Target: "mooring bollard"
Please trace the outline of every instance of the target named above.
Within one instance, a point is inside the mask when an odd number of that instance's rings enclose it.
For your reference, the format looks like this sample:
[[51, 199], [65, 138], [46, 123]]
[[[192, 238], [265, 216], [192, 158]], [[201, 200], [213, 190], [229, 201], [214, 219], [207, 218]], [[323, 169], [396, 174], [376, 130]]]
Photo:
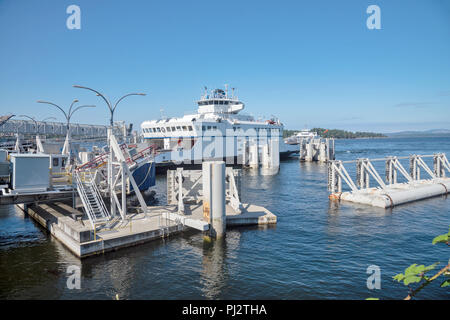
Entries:
[[205, 220], [209, 220], [210, 226], [210, 235], [217, 238], [223, 237], [226, 232], [226, 221], [225, 198], [225, 162], [221, 161], [210, 161], [206, 162], [203, 162], [202, 166], [203, 176], [203, 211]]

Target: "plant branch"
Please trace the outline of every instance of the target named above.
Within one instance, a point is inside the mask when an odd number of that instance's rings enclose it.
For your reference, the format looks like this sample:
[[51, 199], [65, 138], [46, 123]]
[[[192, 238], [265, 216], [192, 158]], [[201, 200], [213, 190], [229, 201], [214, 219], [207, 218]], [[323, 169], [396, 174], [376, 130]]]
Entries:
[[427, 280], [420, 286], [416, 289], [411, 292], [404, 300], [411, 300], [412, 298], [413, 297], [426, 286], [429, 284], [441, 275], [448, 270], [450, 270], [450, 262], [448, 265], [443, 268], [437, 273], [434, 276]]

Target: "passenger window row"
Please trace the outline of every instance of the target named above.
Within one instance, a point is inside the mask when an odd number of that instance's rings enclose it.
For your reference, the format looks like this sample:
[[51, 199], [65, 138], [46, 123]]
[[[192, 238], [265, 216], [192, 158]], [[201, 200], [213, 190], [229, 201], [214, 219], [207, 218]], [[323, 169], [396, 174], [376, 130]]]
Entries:
[[163, 127], [143, 128], [143, 132], [146, 133], [172, 132], [181, 131], [193, 131], [193, 127], [189, 125], [190, 126], [181, 126]]

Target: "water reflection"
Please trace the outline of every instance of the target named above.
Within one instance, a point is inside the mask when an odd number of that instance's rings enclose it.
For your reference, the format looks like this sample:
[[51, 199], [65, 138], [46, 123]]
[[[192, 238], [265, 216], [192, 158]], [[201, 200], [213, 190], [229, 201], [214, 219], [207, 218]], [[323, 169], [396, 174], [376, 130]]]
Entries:
[[237, 259], [237, 254], [240, 243], [241, 234], [239, 232], [228, 230], [226, 236], [220, 239], [210, 239], [206, 238], [203, 244], [202, 270], [201, 275], [201, 290], [205, 298], [210, 299], [219, 299], [223, 294], [224, 288], [228, 286], [229, 279], [234, 273], [232, 261]]

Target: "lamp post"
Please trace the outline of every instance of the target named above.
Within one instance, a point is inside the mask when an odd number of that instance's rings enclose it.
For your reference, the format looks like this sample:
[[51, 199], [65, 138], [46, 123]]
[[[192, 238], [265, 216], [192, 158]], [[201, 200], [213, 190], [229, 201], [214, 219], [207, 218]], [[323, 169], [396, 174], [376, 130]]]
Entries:
[[108, 180], [110, 200], [110, 207], [111, 215], [115, 217], [116, 211], [116, 206], [113, 199], [113, 194], [115, 191], [113, 188], [113, 173], [112, 160], [113, 162], [112, 155], [111, 144], [110, 140], [113, 133], [114, 119], [114, 113], [119, 103], [125, 98], [129, 96], [145, 96], [145, 93], [129, 93], [125, 95], [120, 98], [113, 104], [111, 102], [106, 96], [98, 91], [91, 88], [79, 85], [73, 85], [73, 87], [78, 88], [89, 90], [93, 92], [98, 96], [102, 98], [106, 103], [110, 112], [110, 126], [107, 133], [109, 154], [108, 157]]
[[115, 110], [116, 110], [118, 104], [126, 97], [135, 95], [138, 96], [144, 96], [147, 94], [143, 93], [130, 93], [123, 96], [116, 101], [113, 105], [109, 99], [103, 94], [91, 88], [79, 85], [73, 85], [73, 87], [78, 88], [86, 89], [96, 93], [96, 95], [102, 98], [106, 103], [110, 112], [110, 126], [113, 127], [114, 123], [113, 119]]
[[[39, 135], [39, 124], [34, 117], [32, 117], [25, 115], [19, 115], [19, 117], [24, 117], [29, 119], [33, 121], [35, 125], [36, 137], [36, 142], [37, 152], [44, 153], [44, 149], [41, 141]], [[43, 122], [50, 119], [55, 119], [56, 121], [56, 118], [52, 117], [47, 117], [40, 121]]]
[[93, 105], [85, 105], [79, 106], [73, 109], [72, 109], [75, 103], [79, 102], [79, 100], [78, 99], [74, 99], [69, 108], [68, 112], [64, 111], [64, 109], [54, 103], [51, 102], [38, 100], [37, 103], [48, 104], [53, 106], [59, 109], [64, 115], [66, 119], [66, 138], [63, 149], [62, 153], [64, 154], [68, 154], [69, 156], [69, 161], [71, 158], [71, 145], [70, 147], [71, 142], [70, 125], [70, 121], [74, 113], [79, 110], [83, 108], [92, 107], [96, 107]]

